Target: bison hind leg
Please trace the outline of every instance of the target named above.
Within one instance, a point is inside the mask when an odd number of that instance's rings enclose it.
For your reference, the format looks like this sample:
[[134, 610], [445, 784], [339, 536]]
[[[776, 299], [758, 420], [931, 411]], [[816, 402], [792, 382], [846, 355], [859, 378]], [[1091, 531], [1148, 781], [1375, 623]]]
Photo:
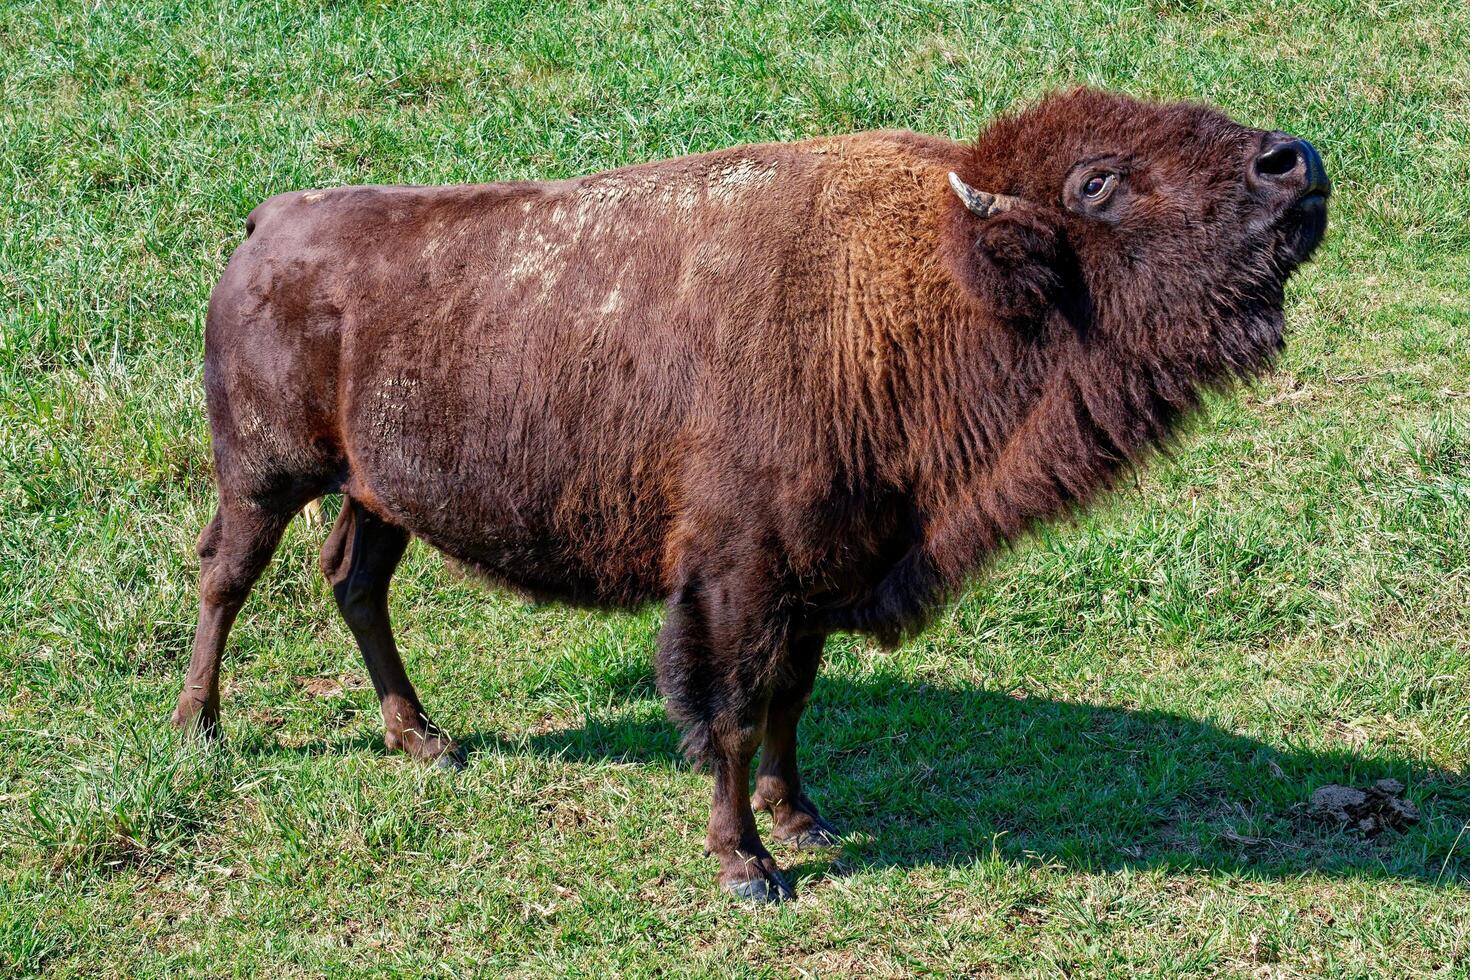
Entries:
[[200, 560], [198, 620], [185, 681], [171, 720], [175, 727], [209, 737], [218, 733], [220, 707], [220, 667], [229, 632], [250, 591], [272, 557], [294, 509], [282, 511], [242, 502], [222, 494], [219, 508], [199, 539], [197, 550]]
[[430, 720], [405, 670], [391, 627], [387, 601], [390, 582], [410, 540], [406, 530], [386, 522], [349, 495], [321, 552], [321, 570], [331, 585], [340, 612], [353, 634], [379, 699], [387, 747], [444, 768], [457, 770], [465, 767], [465, 752]]

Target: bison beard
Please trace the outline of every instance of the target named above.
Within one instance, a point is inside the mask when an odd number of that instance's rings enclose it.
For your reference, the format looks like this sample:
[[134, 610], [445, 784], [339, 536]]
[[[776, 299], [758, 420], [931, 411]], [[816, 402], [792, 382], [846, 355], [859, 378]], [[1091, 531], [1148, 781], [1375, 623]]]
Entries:
[[293, 514], [322, 493], [342, 492], [345, 506], [322, 552], [322, 569], [363, 654], [381, 704], [388, 746], [441, 763], [459, 763], [460, 749], [431, 723], [404, 671], [388, 622], [387, 585], [412, 535], [495, 581], [537, 597], [611, 607], [666, 600], [656, 675], [690, 754], [712, 768], [714, 793], [707, 843], [725, 887], [744, 898], [775, 899], [791, 893], [757, 833], [754, 810], [771, 812], [775, 837], [808, 847], [836, 839], [804, 791], [796, 762], [796, 732], [830, 631], [857, 630], [891, 643], [919, 627], [1003, 542], [1085, 503], [1165, 438], [1205, 390], [1262, 368], [1281, 345], [1283, 283], [1324, 234], [1328, 186], [1319, 156], [1304, 140], [1242, 127], [1207, 107], [1150, 104], [1080, 89], [992, 123], [971, 146], [895, 131], [728, 150], [565, 181], [436, 188], [362, 187], [284, 194], [259, 206], [211, 299], [207, 320], [205, 379], [220, 505], [201, 539], [201, 615], [175, 723], [209, 733], [218, 727], [220, 662], [229, 628]]

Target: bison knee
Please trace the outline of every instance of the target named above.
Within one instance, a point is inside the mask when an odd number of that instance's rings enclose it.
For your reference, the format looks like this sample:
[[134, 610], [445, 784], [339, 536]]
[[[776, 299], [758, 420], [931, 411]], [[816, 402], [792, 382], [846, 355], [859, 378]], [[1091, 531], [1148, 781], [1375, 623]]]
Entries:
[[251, 569], [232, 562], [215, 562], [201, 576], [200, 595], [205, 603], [216, 606], [239, 606], [245, 601], [256, 577]]
[[202, 560], [212, 559], [217, 552], [222, 531], [222, 524], [220, 516], [217, 512], [201, 533], [196, 544], [196, 554]]
[[383, 589], [372, 586], [368, 586], [348, 580], [336, 583], [333, 590], [340, 613], [350, 629], [355, 631], [371, 629], [380, 622], [386, 608], [386, 596]]

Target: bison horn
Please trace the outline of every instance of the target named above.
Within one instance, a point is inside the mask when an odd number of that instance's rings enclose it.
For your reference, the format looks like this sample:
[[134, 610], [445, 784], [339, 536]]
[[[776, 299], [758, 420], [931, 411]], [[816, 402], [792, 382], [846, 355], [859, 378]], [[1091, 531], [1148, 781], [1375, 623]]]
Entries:
[[948, 173], [949, 184], [968, 210], [984, 220], [1010, 210], [1019, 203], [1019, 199], [1011, 196], [985, 193], [977, 190], [966, 183], [953, 171]]

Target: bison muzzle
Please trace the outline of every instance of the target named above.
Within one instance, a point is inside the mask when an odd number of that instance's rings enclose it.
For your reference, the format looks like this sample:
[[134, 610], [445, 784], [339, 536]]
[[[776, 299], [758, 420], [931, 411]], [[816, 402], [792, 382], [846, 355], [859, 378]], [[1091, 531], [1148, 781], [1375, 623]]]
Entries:
[[830, 631], [853, 630], [892, 643], [919, 628], [1000, 546], [1038, 522], [1075, 512], [1161, 442], [1208, 391], [1264, 368], [1283, 343], [1283, 284], [1324, 236], [1329, 186], [1320, 156], [1305, 140], [1241, 126], [1213, 109], [1076, 90], [992, 122], [973, 144], [893, 131], [731, 149], [567, 180], [444, 187], [352, 187], [282, 194], [258, 206], [208, 305], [204, 375], [220, 506], [199, 540], [201, 608], [176, 724], [209, 733], [218, 729], [220, 660], [231, 624], [293, 515], [323, 493], [345, 496], [320, 562], [378, 691], [388, 747], [457, 766], [461, 750], [431, 722], [405, 672], [388, 623], [388, 582], [413, 535], [491, 580], [534, 597], [607, 607], [665, 602], [656, 678], [691, 756], [709, 765], [715, 783], [706, 845], [729, 892], [774, 901], [791, 892], [758, 834], [754, 812], [769, 811], [776, 839], [808, 847], [836, 841], [798, 775], [797, 730]]

